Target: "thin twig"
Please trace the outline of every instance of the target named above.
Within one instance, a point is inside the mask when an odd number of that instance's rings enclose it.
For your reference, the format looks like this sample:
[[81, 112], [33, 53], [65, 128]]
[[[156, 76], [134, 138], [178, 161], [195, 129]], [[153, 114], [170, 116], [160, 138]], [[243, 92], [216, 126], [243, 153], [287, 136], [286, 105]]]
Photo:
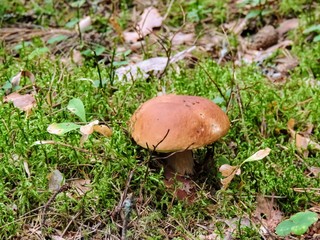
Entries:
[[127, 196], [127, 192], [129, 188], [131, 180], [133, 176], [133, 174], [135, 170], [134, 168], [133, 170], [131, 170], [126, 182], [125, 189], [124, 189], [119, 202], [117, 206], [115, 208], [111, 213], [111, 215], [113, 218], [120, 212], [123, 205], [123, 203], [125, 200]]
[[45, 225], [46, 217], [46, 213], [50, 205], [55, 199], [59, 193], [64, 192], [70, 189], [71, 188], [68, 184], [64, 184], [64, 185], [60, 187], [61, 188], [57, 190], [50, 198], [44, 206], [43, 208], [42, 215], [41, 228]]
[[183, 150], [173, 152], [163, 157], [158, 157], [152, 158], [155, 160], [160, 160], [167, 159], [176, 154], [177, 153], [179, 153], [190, 150], [190, 147], [195, 143], [190, 144], [187, 148], [186, 148]]
[[65, 228], [61, 235], [62, 238], [66, 233], [72, 223], [72, 221], [73, 223], [75, 219], [79, 217], [78, 216], [82, 213], [81, 212], [80, 210], [76, 215], [72, 217], [72, 218], [69, 222], [68, 224]]
[[218, 85], [215, 81], [210, 75], [206, 69], [204, 69], [206, 68], [201, 65], [203, 64], [198, 63], [198, 64], [204, 72], [205, 72], [207, 76], [214, 85], [219, 92], [222, 97], [225, 101], [226, 103], [228, 99], [226, 97], [223, 93], [219, 86]]
[[238, 104], [241, 117], [243, 130], [244, 132], [244, 134], [246, 141], [250, 143], [251, 142], [248, 135], [248, 131], [246, 125], [245, 119], [244, 116], [242, 100], [241, 98], [239, 86], [236, 83], [236, 99]]
[[[168, 129], [166, 133], [162, 139], [155, 145], [153, 145], [153, 149], [152, 153], [156, 152], [156, 148], [166, 139], [170, 131], [170, 129]], [[146, 144], [149, 150], [149, 148], [147, 142]]]

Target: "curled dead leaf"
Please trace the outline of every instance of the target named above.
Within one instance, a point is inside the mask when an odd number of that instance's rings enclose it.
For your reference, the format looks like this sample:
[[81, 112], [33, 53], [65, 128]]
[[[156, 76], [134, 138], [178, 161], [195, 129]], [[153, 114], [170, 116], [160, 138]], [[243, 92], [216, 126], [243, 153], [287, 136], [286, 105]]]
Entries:
[[80, 146], [83, 146], [84, 142], [88, 140], [89, 135], [93, 133], [94, 129], [93, 127], [98, 124], [99, 124], [99, 121], [97, 120], [95, 120], [91, 122], [86, 125], [80, 127], [80, 131], [82, 135], [81, 139], [80, 140]]
[[[317, 150], [318, 152], [320, 149], [320, 144], [312, 140], [308, 137], [306, 137], [298, 133], [294, 130], [295, 120], [290, 118], [287, 124], [287, 127], [292, 139], [294, 139], [296, 147], [297, 147], [298, 151], [307, 151], [309, 147], [310, 148], [313, 150]], [[311, 130], [306, 130], [309, 131]]]
[[17, 108], [21, 110], [26, 112], [28, 116], [31, 112], [31, 109], [36, 106], [36, 101], [33, 95], [32, 94], [28, 94], [22, 95], [18, 93], [14, 92], [4, 97], [4, 102], [13, 102], [13, 105]]
[[83, 18], [80, 20], [78, 27], [77, 25], [76, 28], [79, 29], [80, 32], [85, 32], [88, 27], [90, 27], [92, 23], [91, 18], [90, 16], [87, 16]]
[[35, 78], [34, 74], [29, 71], [23, 70], [21, 71], [11, 79], [11, 83], [13, 87], [18, 86], [20, 83], [21, 77], [28, 77], [30, 80], [33, 86], [34, 84], [35, 86]]
[[248, 19], [246, 18], [240, 18], [242, 19], [238, 19], [229, 23], [227, 23], [223, 24], [223, 28], [224, 28], [229, 31], [232, 32], [237, 35], [241, 34], [246, 27], [247, 25]]
[[278, 42], [278, 33], [273, 26], [269, 25], [267, 25], [260, 30], [252, 37], [252, 41], [249, 45], [248, 47], [251, 49], [259, 50], [262, 49], [266, 49], [274, 45]]
[[93, 133], [94, 129], [93, 127], [98, 124], [99, 124], [99, 121], [97, 120], [95, 120], [85, 125], [80, 127], [80, 131], [83, 135], [84, 134], [88, 135]]
[[94, 131], [99, 133], [106, 137], [110, 137], [112, 135], [112, 131], [108, 126], [104, 125], [95, 125], [94, 127], [93, 125], [93, 129]]
[[232, 166], [228, 164], [224, 164], [218, 169], [225, 178], [221, 179], [222, 189], [227, 189], [230, 183], [234, 177], [236, 175], [240, 175], [241, 173], [240, 167], [238, 166]]
[[195, 34], [193, 33], [185, 33], [179, 32], [177, 33], [173, 36], [171, 40], [173, 46], [174, 45], [191, 44], [194, 42]]
[[157, 9], [153, 7], [147, 7], [143, 12], [140, 18], [140, 20], [136, 26], [136, 31], [134, 32], [130, 32], [126, 31], [122, 33], [126, 42], [130, 43], [134, 43], [138, 41], [139, 39], [143, 38], [153, 31], [154, 27], [155, 28], [161, 27], [163, 19]]
[[320, 175], [320, 167], [315, 167], [313, 166], [309, 168], [310, 172], [316, 177], [319, 177]]
[[227, 177], [234, 173], [234, 174], [239, 175], [241, 174], [241, 171], [239, 167], [237, 166], [232, 166], [228, 164], [223, 164], [219, 169], [220, 173], [221, 171], [222, 176]]

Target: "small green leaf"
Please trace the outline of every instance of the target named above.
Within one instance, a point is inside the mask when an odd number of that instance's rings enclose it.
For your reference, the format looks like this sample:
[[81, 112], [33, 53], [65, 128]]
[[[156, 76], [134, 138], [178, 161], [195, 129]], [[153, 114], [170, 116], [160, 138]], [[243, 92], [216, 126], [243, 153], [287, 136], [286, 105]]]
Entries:
[[99, 45], [95, 47], [94, 50], [95, 54], [98, 56], [100, 56], [106, 49], [106, 48], [100, 45]]
[[4, 85], [3, 84], [2, 89], [7, 90], [12, 88], [12, 86], [11, 82], [7, 81], [6, 81]]
[[54, 123], [49, 125], [47, 129], [47, 130], [49, 133], [61, 136], [68, 132], [75, 130], [80, 128], [81, 126], [71, 122], [69, 123]]
[[294, 225], [294, 223], [290, 220], [286, 220], [284, 221], [279, 224], [278, 225], [275, 230], [277, 235], [280, 236], [286, 236], [290, 234], [291, 232], [291, 230]]
[[85, 56], [90, 57], [94, 56], [94, 54], [92, 50], [91, 49], [87, 49], [81, 52], [81, 54]]
[[317, 32], [320, 31], [320, 24], [316, 24], [318, 25], [313, 25], [304, 30], [303, 33], [306, 34], [313, 32]]
[[246, 15], [246, 19], [249, 19], [254, 18], [260, 15], [261, 14], [261, 10], [252, 10]]
[[114, 67], [119, 67], [125, 65], [126, 65], [130, 62], [126, 61], [117, 61], [119, 62], [114, 62], [112, 63]]
[[297, 213], [289, 218], [293, 221], [293, 222], [301, 224], [310, 226], [318, 220], [318, 215], [316, 213], [309, 211], [304, 211], [306, 212], [301, 212]]
[[318, 216], [316, 213], [308, 211], [304, 211], [306, 212], [300, 212], [290, 217], [290, 219], [284, 221], [279, 224], [276, 228], [276, 234], [280, 236], [286, 236], [290, 234], [291, 233], [298, 235], [302, 235], [307, 231], [310, 226], [318, 220]]
[[38, 57], [45, 54], [45, 53], [49, 52], [49, 48], [45, 47], [41, 47], [43, 48], [38, 48], [31, 52], [29, 56], [28, 55], [28, 60], [31, 60], [35, 58], [36, 57]]
[[[95, 80], [92, 82], [94, 87], [97, 88], [101, 87], [100, 86], [100, 80]], [[102, 86], [104, 87], [106, 85], [107, 81], [108, 80], [104, 79], [102, 81]]]
[[28, 41], [24, 41], [24, 42], [18, 44], [13, 47], [13, 49], [17, 51], [23, 48], [28, 46], [32, 46], [32, 42]]
[[225, 101], [224, 98], [223, 98], [219, 96], [218, 96], [216, 97], [212, 100], [212, 101], [217, 104], [221, 104]]
[[52, 37], [49, 39], [48, 39], [47, 43], [50, 44], [52, 44], [60, 42], [65, 40], [69, 37], [65, 35], [58, 35], [53, 37]]
[[70, 100], [67, 107], [71, 112], [75, 114], [84, 122], [86, 122], [85, 110], [84, 107], [83, 103], [80, 99], [76, 98]]
[[79, 21], [79, 20], [80, 19], [76, 18], [74, 19], [73, 19], [67, 23], [66, 23], [65, 27], [68, 28], [74, 28], [75, 26]]
[[320, 35], [318, 35], [314, 37], [313, 40], [315, 42], [319, 42], [320, 40]]
[[70, 3], [71, 6], [76, 8], [80, 8], [86, 1], [84, 0], [80, 0]]
[[296, 235], [303, 235], [306, 231], [307, 233], [307, 231], [309, 227], [310, 226], [306, 225], [296, 224], [298, 225], [294, 225], [291, 229], [291, 232]]

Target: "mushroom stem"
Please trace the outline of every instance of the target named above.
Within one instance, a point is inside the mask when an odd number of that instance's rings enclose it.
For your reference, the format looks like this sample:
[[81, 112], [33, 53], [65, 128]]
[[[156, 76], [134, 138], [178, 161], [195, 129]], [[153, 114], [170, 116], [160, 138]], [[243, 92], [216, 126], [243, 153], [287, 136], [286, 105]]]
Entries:
[[180, 174], [182, 175], [189, 174], [193, 174], [194, 161], [193, 157], [192, 150], [185, 150], [187, 151], [179, 152], [178, 152], [174, 154], [168, 158], [167, 165], [172, 168], [175, 172]]

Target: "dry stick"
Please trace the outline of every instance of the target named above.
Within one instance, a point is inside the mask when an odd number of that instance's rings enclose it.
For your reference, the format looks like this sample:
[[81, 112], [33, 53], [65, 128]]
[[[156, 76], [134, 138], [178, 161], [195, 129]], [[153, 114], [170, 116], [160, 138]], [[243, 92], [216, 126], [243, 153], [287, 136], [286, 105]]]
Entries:
[[219, 86], [218, 85], [212, 78], [208, 72], [205, 68], [206, 67], [201, 66], [203, 65], [199, 63], [198, 64], [206, 74], [210, 80], [215, 86], [219, 92], [221, 96], [222, 96], [225, 101], [226, 102], [227, 102], [227, 98], [226, 97], [223, 93]]
[[149, 156], [149, 157], [146, 162], [147, 162], [147, 170], [146, 168], [144, 179], [140, 186], [139, 197], [139, 199], [142, 199], [142, 191], [144, 184], [146, 181], [149, 171], [149, 163], [151, 159], [151, 157], [154, 153], [155, 151], [156, 153], [156, 148], [166, 139], [170, 131], [170, 129], [168, 129], [166, 133], [162, 139], [155, 145], [153, 145], [153, 149], [151, 152], [148, 144], [146, 141], [146, 145], [150, 155]]
[[71, 188], [68, 184], [64, 184], [64, 185], [59, 188], [61, 189], [59, 189], [53, 194], [45, 205], [44, 204], [42, 215], [42, 219], [40, 227], [41, 228], [42, 228], [44, 224], [45, 226], [46, 217], [46, 213], [50, 205], [55, 199], [58, 194], [62, 192], [64, 192], [70, 189]]
[[240, 92], [239, 86], [236, 83], [236, 99], [239, 106], [240, 114], [241, 116], [244, 133], [245, 138], [248, 143], [250, 143], [251, 142], [248, 135], [248, 131], [246, 126], [244, 117], [243, 108]]
[[188, 146], [188, 147], [183, 150], [177, 151], [171, 153], [166, 156], [162, 157], [156, 157], [152, 159], [156, 160], [160, 160], [167, 159], [176, 154], [177, 153], [179, 153], [190, 150], [190, 147], [196, 143], [194, 142], [192, 143]]
[[167, 49], [161, 41], [163, 41], [160, 36], [157, 37], [161, 40], [157, 40], [160, 45], [164, 50], [166, 54], [167, 60], [165, 67], [160, 74], [161, 75], [157, 78], [161, 79], [164, 75], [165, 74], [170, 63], [171, 57], [171, 49], [172, 45], [170, 40], [170, 44], [168, 48]]
[[78, 216], [82, 213], [81, 212], [80, 210], [76, 215], [72, 217], [68, 224], [65, 228], [61, 235], [62, 238], [66, 233], [72, 223], [72, 221], [73, 223], [75, 219], [79, 217]]
[[121, 196], [121, 198], [118, 204], [113, 211], [112, 210], [111, 216], [114, 218], [116, 214], [118, 214], [120, 212], [123, 205], [123, 203], [125, 200], [127, 196], [127, 192], [130, 185], [131, 180], [133, 176], [133, 174], [135, 170], [134, 168], [133, 170], [131, 170], [126, 182], [125, 188]]

